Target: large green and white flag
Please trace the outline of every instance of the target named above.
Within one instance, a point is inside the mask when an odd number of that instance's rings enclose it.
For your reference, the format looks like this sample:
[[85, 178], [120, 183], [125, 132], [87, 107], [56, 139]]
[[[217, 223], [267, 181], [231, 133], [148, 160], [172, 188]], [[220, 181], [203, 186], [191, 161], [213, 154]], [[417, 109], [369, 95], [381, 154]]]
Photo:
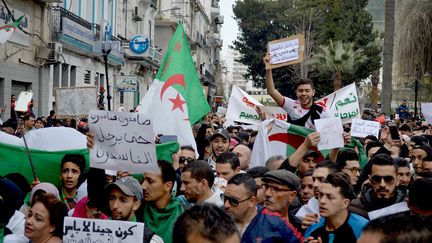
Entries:
[[[66, 154], [81, 154], [85, 156], [88, 164], [88, 151], [86, 145], [86, 137], [74, 129], [63, 127], [51, 127], [29, 131], [26, 135], [26, 140], [29, 148], [36, 174], [40, 181], [53, 183], [59, 185], [60, 166], [62, 157]], [[3, 175], [14, 172], [18, 172], [22, 174], [27, 178], [29, 182], [33, 181], [33, 176], [23, 139], [1, 132], [0, 133], [0, 175]]]
[[10, 24], [8, 24], [4, 26], [0, 26], [0, 45], [2, 45], [6, 43], [12, 35], [14, 33], [15, 29], [17, 29], [20, 23], [24, 16], [21, 16], [14, 22]]
[[166, 54], [159, 70], [149, 90], [136, 109], [139, 112], [147, 113], [153, 120], [155, 134], [173, 135], [177, 135], [180, 145], [189, 145], [196, 146], [191, 127], [195, 123], [210, 111], [210, 107], [204, 95], [203, 89], [200, 83], [197, 71], [193, 61], [185, 32], [180, 22], [169, 44]]

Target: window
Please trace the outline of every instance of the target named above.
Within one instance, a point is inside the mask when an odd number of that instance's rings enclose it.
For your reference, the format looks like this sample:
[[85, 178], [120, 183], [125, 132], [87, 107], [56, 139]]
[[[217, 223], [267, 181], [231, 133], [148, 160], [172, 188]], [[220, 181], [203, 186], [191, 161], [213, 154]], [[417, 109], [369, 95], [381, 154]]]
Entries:
[[120, 104], [124, 104], [124, 92], [122, 91], [118, 92], [120, 93]]
[[91, 83], [91, 71], [89, 70], [85, 70], [84, 75], [84, 83], [89, 84]]

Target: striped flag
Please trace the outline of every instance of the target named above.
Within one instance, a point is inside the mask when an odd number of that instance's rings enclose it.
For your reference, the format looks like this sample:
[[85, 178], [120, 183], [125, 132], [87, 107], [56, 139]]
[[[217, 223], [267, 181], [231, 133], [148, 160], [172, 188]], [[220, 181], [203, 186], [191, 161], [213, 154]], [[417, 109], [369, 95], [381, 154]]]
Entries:
[[[282, 155], [288, 157], [292, 155], [295, 151], [303, 142], [306, 137], [315, 130], [287, 123], [277, 119], [272, 118], [265, 121], [259, 126], [257, 135], [252, 152], [250, 167], [261, 166], [265, 166], [265, 163], [268, 158], [275, 155]], [[319, 152], [320, 156], [319, 160], [323, 159], [329, 154], [330, 150], [317, 151]]]

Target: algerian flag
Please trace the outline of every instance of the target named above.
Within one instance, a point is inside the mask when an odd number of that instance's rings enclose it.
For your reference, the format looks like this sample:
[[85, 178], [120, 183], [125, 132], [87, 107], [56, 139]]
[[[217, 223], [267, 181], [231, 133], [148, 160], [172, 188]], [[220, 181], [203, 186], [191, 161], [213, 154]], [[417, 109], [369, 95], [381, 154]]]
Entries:
[[[315, 130], [296, 125], [290, 124], [277, 119], [272, 118], [266, 120], [259, 126], [251, 157], [250, 167], [261, 166], [265, 166], [265, 163], [268, 158], [275, 155], [282, 155], [289, 158], [303, 142], [307, 135], [315, 131]], [[330, 151], [328, 150], [321, 150], [323, 151], [318, 151], [322, 160], [327, 156]]]
[[[85, 156], [88, 164], [88, 151], [86, 145], [86, 137], [74, 129], [63, 127], [49, 127], [30, 131], [25, 135], [37, 176], [41, 182], [49, 182], [59, 185], [60, 166], [62, 157], [66, 154], [81, 154]], [[33, 181], [33, 176], [23, 139], [1, 132], [0, 133], [0, 175], [3, 175], [14, 172], [18, 172], [24, 175], [29, 182]]]
[[140, 103], [136, 110], [150, 115], [154, 122], [154, 128], [155, 134], [176, 135], [181, 146], [188, 145], [196, 146], [192, 131], [191, 126], [209, 112], [210, 108], [204, 95], [194, 63], [191, 54], [187, 37], [180, 22], [170, 42], [164, 59], [152, 85], [145, 96]]
[[24, 16], [21, 16], [14, 22], [10, 24], [3, 26], [0, 27], [0, 44], [2, 45], [8, 41], [8, 40], [12, 35], [15, 29], [18, 28], [19, 25]]

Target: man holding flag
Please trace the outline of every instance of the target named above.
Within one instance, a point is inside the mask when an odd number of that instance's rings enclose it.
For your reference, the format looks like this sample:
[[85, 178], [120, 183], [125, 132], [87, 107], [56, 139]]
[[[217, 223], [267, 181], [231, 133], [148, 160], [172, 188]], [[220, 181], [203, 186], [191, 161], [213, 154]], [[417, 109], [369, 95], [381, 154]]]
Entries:
[[148, 114], [153, 118], [155, 134], [176, 135], [181, 146], [190, 145], [197, 151], [195, 142], [191, 127], [196, 122], [204, 116], [210, 111], [210, 107], [204, 95], [195, 66], [193, 61], [185, 32], [180, 22], [169, 44], [166, 54], [159, 70], [149, 90], [136, 109], [138, 112], [142, 112]]

